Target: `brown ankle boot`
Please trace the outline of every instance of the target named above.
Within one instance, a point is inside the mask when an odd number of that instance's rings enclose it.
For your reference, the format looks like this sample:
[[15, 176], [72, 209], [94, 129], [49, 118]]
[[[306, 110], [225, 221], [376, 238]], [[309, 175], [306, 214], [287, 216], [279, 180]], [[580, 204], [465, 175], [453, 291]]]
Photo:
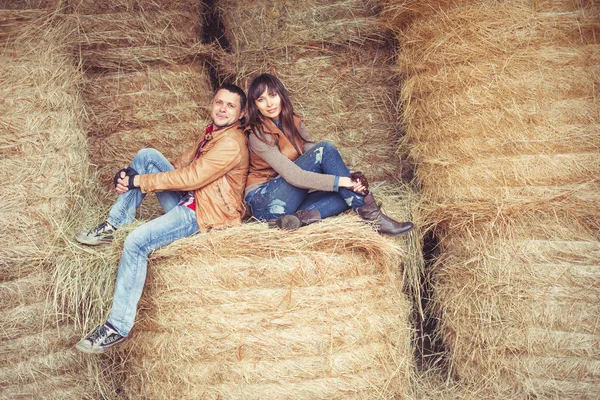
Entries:
[[309, 210], [301, 210], [289, 215], [286, 215], [269, 222], [269, 227], [278, 227], [285, 230], [295, 230], [301, 227], [317, 222], [321, 220], [321, 216], [318, 210], [307, 211]]
[[357, 210], [359, 215], [366, 221], [373, 222], [377, 231], [382, 234], [393, 236], [397, 236], [408, 232], [413, 229], [413, 224], [410, 222], [398, 222], [388, 217], [381, 212], [380, 208], [372, 194], [368, 194], [364, 199], [365, 205]]

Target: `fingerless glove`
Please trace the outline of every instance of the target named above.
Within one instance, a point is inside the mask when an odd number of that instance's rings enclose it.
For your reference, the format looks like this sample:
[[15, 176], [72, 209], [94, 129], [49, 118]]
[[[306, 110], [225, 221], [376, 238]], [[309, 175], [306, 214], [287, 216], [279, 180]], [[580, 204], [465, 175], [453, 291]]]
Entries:
[[128, 185], [128, 189], [130, 190], [136, 188], [136, 186], [134, 186], [134, 177], [138, 175], [139, 175], [136, 170], [130, 167], [128, 167], [118, 171], [113, 179], [113, 182], [116, 188], [119, 179], [121, 178], [121, 173], [125, 171], [125, 176], [129, 176]]

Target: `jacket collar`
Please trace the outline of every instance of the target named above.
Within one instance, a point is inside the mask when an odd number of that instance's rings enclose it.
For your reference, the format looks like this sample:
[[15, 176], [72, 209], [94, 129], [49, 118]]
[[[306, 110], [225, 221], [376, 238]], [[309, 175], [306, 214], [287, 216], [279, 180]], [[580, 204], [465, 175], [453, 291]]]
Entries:
[[233, 124], [226, 127], [222, 128], [218, 130], [213, 130], [212, 135], [213, 139], [214, 138], [221, 136], [224, 133], [232, 129], [239, 129], [240, 125], [240, 124], [239, 120], [234, 123]]

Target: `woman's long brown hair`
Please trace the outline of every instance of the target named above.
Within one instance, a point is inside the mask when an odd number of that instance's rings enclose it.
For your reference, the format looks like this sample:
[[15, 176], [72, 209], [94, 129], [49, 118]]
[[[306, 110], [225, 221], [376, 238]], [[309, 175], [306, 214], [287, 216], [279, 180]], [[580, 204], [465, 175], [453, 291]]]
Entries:
[[245, 126], [249, 134], [254, 134], [262, 141], [270, 145], [276, 144], [266, 139], [262, 127], [262, 123], [265, 117], [260, 112], [256, 104], [256, 100], [264, 93], [267, 88], [270, 93], [277, 93], [281, 100], [281, 112], [279, 118], [283, 133], [292, 144], [299, 154], [303, 154], [298, 146], [304, 142], [304, 141], [293, 121], [294, 114], [292, 103], [287, 91], [282, 82], [275, 76], [267, 73], [263, 73], [252, 80], [248, 90], [248, 111]]

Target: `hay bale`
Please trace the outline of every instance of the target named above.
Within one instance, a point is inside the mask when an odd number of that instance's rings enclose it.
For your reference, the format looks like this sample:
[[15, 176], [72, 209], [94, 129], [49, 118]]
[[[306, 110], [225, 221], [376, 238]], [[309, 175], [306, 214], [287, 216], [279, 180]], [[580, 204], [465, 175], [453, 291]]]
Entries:
[[44, 397], [60, 399], [75, 398], [97, 398], [99, 390], [86, 362], [71, 349], [77, 334], [66, 322], [65, 316], [58, 312], [52, 299], [55, 258], [62, 250], [65, 232], [77, 215], [82, 187], [89, 183], [86, 137], [83, 130], [84, 112], [80, 94], [81, 74], [74, 65], [69, 38], [70, 27], [55, 20], [45, 12], [28, 12], [29, 18], [14, 18], [15, 12], [1, 10], [0, 21], [10, 21], [12, 34], [4, 38], [0, 53], [3, 63], [0, 69], [1, 92], [3, 100], [0, 104], [1, 126], [1, 152], [0, 178], [4, 183], [0, 192], [4, 199], [0, 221], [3, 225], [0, 241], [0, 301], [2, 305], [0, 343], [0, 382], [2, 399]]
[[69, 6], [71, 11], [78, 14], [96, 14], [120, 12], [160, 11], [178, 10], [179, 11], [188, 11], [194, 13], [201, 11], [202, 3], [186, 0], [105, 0], [101, 2], [93, 0], [66, 0]]
[[133, 47], [143, 45], [176, 44], [184, 44], [196, 41], [197, 35], [195, 31], [198, 27], [198, 16], [188, 12], [170, 10], [169, 12], [161, 11], [127, 12], [117, 13], [85, 14], [73, 14], [78, 24], [79, 33], [82, 37], [82, 45], [87, 48], [106, 49], [118, 47]]
[[[330, 218], [322, 223], [291, 233], [268, 229], [265, 224], [252, 224], [184, 239], [157, 251], [153, 256], [137, 323], [131, 339], [120, 352], [126, 360], [125, 392], [132, 398], [163, 398], [175, 393], [184, 398], [359, 398], [372, 397], [389, 398], [408, 388], [412, 369], [411, 330], [408, 321], [411, 307], [402, 294], [400, 272], [397, 267], [403, 252], [396, 242], [383, 239], [352, 216]], [[345, 226], [344, 235], [339, 235], [339, 224]]]
[[[69, 215], [77, 200], [74, 196], [87, 178], [86, 140], [82, 133], [83, 109], [77, 90], [82, 80], [73, 66], [71, 57], [63, 42], [52, 43], [54, 32], [48, 32], [48, 36], [41, 36], [39, 45], [35, 46], [24, 37], [17, 43], [10, 41], [3, 46], [2, 56], [4, 61], [0, 77], [3, 101], [0, 105], [3, 162], [0, 168], [0, 175], [5, 183], [0, 191], [4, 199], [0, 221], [4, 227], [0, 237], [1, 246], [0, 255], [2, 270], [12, 276], [16, 268], [42, 262], [59, 233], [54, 228], [58, 227], [61, 219]], [[28, 28], [33, 29], [35, 35], [39, 34], [47, 20], [37, 19]]]
[[[378, 25], [377, 9], [372, 2], [340, 1], [310, 1], [306, 4], [255, 2], [249, 7], [238, 7], [231, 1], [220, 1], [218, 5], [225, 25], [227, 38], [232, 45], [236, 61], [237, 82], [246, 88], [252, 78], [262, 72], [270, 72], [280, 77], [292, 95], [296, 112], [301, 116], [316, 140], [326, 140], [334, 142], [350, 166], [365, 171], [373, 181], [383, 180], [394, 181], [398, 173], [400, 162], [395, 153], [398, 132], [395, 127], [396, 113], [393, 86], [390, 81], [392, 63], [389, 32]], [[256, 22], [252, 24], [245, 24], [248, 19]]]
[[[160, 136], [165, 136], [163, 132], [170, 125], [188, 123], [194, 126], [209, 117], [210, 111], [209, 107], [212, 95], [208, 74], [201, 65], [193, 63], [182, 63], [172, 66], [149, 65], [141, 71], [124, 72], [116, 70], [104, 73], [90, 74], [84, 92], [86, 101], [91, 112], [90, 136], [105, 137], [116, 132], [135, 129], [152, 128], [163, 125], [154, 132]], [[188, 147], [187, 143], [178, 144], [171, 141], [171, 145], [179, 146], [178, 150]], [[168, 136], [162, 140], [169, 140]]]
[[524, 397], [596, 398], [599, 394], [597, 329], [599, 265], [598, 229], [599, 224], [598, 180], [599, 109], [594, 91], [600, 66], [597, 19], [600, 11], [592, 2], [549, 1], [545, 2], [510, 1], [506, 2], [471, 2], [415, 17], [408, 28], [399, 31], [400, 46], [399, 69], [405, 79], [402, 96], [406, 134], [403, 146], [417, 165], [416, 173], [424, 198], [419, 218], [431, 225], [440, 241], [440, 255], [434, 273], [434, 315], [441, 323], [439, 334], [447, 347], [451, 372], [471, 387], [485, 385], [499, 396]]
[[377, 38], [384, 35], [378, 20], [378, 7], [375, 1], [341, 0], [308, 0], [301, 2], [287, 0], [274, 2], [263, 0], [254, 1], [241, 8], [235, 0], [219, 0], [217, 3], [218, 11], [224, 23], [226, 35], [233, 46], [233, 53], [238, 54], [244, 51], [259, 51], [293, 45], [308, 44], [318, 45], [322, 43], [337, 44], [345, 44], [349, 42], [361, 43], [370, 38]]
[[[561, 13], [531, 13], [531, 7], [517, 1], [505, 6], [483, 4], [457, 10], [415, 23], [401, 38], [403, 51], [399, 60], [399, 67], [406, 80], [403, 92], [407, 135], [405, 147], [418, 165], [418, 177], [423, 189], [423, 194], [434, 202], [479, 200], [493, 198], [508, 202], [514, 201], [513, 194], [518, 192], [522, 198], [539, 194], [541, 188], [550, 188], [549, 197], [572, 192], [579, 185], [596, 184], [589, 178], [598, 172], [598, 124], [600, 112], [594, 100], [594, 90], [600, 65], [598, 46], [594, 38], [598, 10], [593, 8]], [[490, 17], [495, 20], [495, 25], [489, 26]]]
[[600, 392], [597, 367], [600, 360], [597, 319], [599, 314], [598, 301], [600, 297], [600, 247], [594, 231], [587, 231], [581, 226], [576, 236], [573, 230], [532, 233], [530, 226], [524, 224], [510, 231], [511, 237], [503, 237], [497, 234], [483, 233], [476, 228], [467, 235], [452, 235], [444, 242], [436, 278], [435, 308], [442, 325], [441, 330], [450, 349], [453, 369], [462, 379], [471, 382], [481, 379], [482, 373], [499, 391], [552, 397], [595, 398]]
[[60, 4], [61, 0], [0, 0], [0, 10], [16, 10], [39, 9], [56, 9]]
[[433, 15], [455, 8], [479, 2], [476, 0], [383, 0], [379, 0], [378, 2], [382, 8], [381, 19], [383, 23], [397, 30], [404, 29], [414, 21], [425, 19]]
[[192, 58], [200, 54], [206, 54], [208, 46], [195, 45], [201, 36], [201, 28], [200, 21], [203, 14], [186, 11], [170, 10], [164, 11], [149, 11], [91, 14], [73, 14], [67, 17], [75, 21], [80, 36], [78, 50], [83, 63], [86, 68], [114, 68], [113, 64], [120, 61], [119, 68], [143, 68], [144, 63], [150, 61], [169, 63], [174, 58]]
[[[112, 192], [112, 178], [116, 170], [128, 165], [137, 152], [144, 147], [154, 147], [170, 158], [174, 158], [192, 143], [203, 128], [209, 115], [208, 106], [212, 97], [210, 78], [201, 61], [193, 58], [212, 52], [209, 46], [200, 44], [201, 28], [201, 2], [193, 2], [178, 9], [172, 4], [161, 8], [161, 2], [149, 3], [149, 10], [134, 2], [121, 2], [122, 7], [114, 5], [123, 12], [104, 13], [92, 4], [78, 2], [72, 7], [77, 11], [67, 19], [78, 25], [78, 53], [87, 72], [84, 99], [90, 112], [91, 160], [98, 168], [99, 176], [108, 194]], [[145, 201], [140, 212], [144, 218], [151, 218], [163, 213], [154, 196], [151, 201]], [[114, 197], [110, 194], [106, 203], [111, 203]]]

